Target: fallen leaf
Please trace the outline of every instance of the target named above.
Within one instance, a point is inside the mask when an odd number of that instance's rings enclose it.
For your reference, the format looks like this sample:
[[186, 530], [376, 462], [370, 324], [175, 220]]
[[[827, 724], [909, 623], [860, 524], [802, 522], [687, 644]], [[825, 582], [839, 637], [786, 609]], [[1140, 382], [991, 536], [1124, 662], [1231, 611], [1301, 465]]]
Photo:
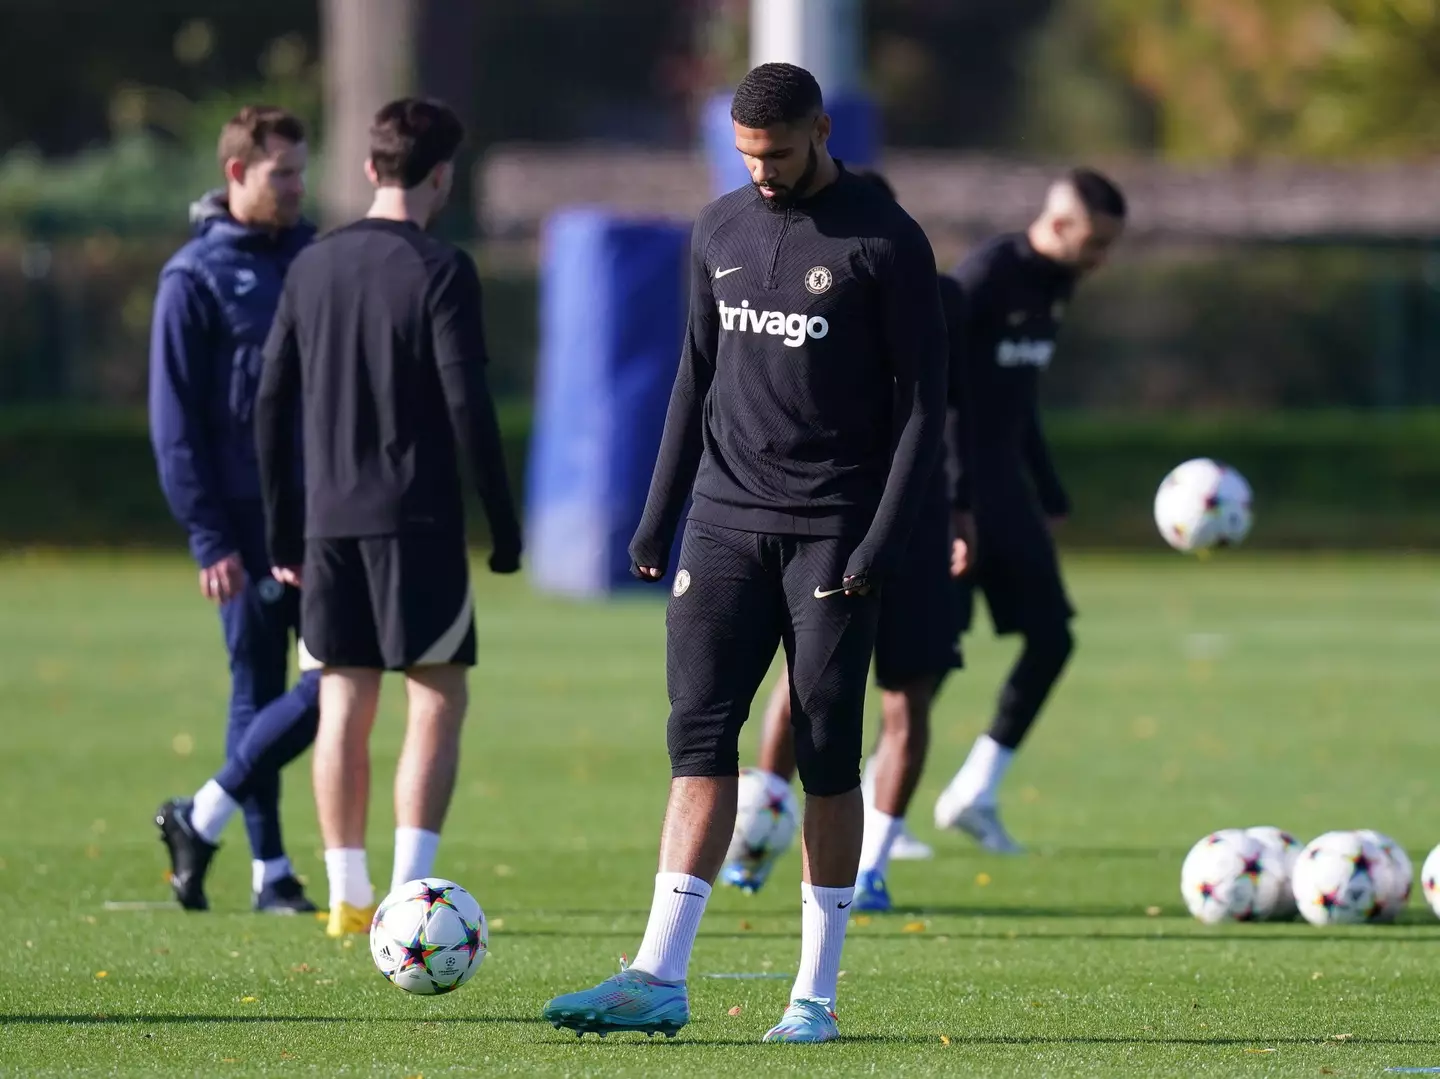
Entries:
[[34, 947], [34, 942], [31, 940], [25, 940], [25, 947], [33, 949]]
[[1322, 1067], [1319, 1073], [1329, 1075], [1337, 1074], [1333, 1069], [1326, 1067]]
[[257, 998], [254, 996], [245, 996], [239, 999], [241, 1003], [252, 1003], [257, 1002]]
[[507, 865], [502, 864], [498, 864], [493, 867], [494, 874], [501, 877], [508, 877], [514, 874], [513, 868]]
[[837, 975], [837, 980], [840, 978], [844, 978], [849, 972], [845, 970], [840, 970]]
[[183, 757], [187, 757], [192, 754], [194, 747], [194, 742], [193, 738], [190, 734], [182, 732], [174, 736], [172, 740], [172, 748], [176, 755]]
[[491, 929], [503, 929], [505, 924], [505, 919], [502, 917], [488, 921], [488, 927]]
[[154, 949], [153, 948], [154, 954], [163, 955], [169, 954], [170, 949], [163, 947], [158, 947]]
[[89, 924], [97, 924], [97, 920], [95, 916], [91, 915], [85, 915], [82, 920]]
[[1331, 1035], [1333, 1041], [1341, 1042], [1349, 1040], [1353, 1038], [1353, 1034], [1346, 1033], [1344, 1034]]
[[751, 923], [745, 919], [739, 922], [739, 928], [743, 931], [750, 931], [752, 927]]
[[86, 857], [93, 860], [100, 858], [101, 851], [98, 845], [91, 844], [86, 847]]
[[1162, 907], [1153, 905], [1146, 908], [1145, 913], [1148, 917], [1159, 917], [1162, 913]]
[[350, 949], [354, 947], [354, 942], [353, 938], [347, 936], [342, 943], [342, 948]]
[[1318, 980], [1324, 977], [1323, 973], [1317, 971], [1312, 973], [1311, 978], [1313, 980]]
[[299, 973], [309, 973], [313, 971], [313, 968], [307, 963], [303, 962], [292, 968], [293, 971]]
[[315, 985], [327, 986], [336, 984], [336, 979], [332, 978], [324, 978], [320, 979], [316, 979]]
[[288, 1060], [295, 1059], [295, 1055], [287, 1051], [282, 1051], [280, 1055], [280, 1060]]
[[417, 1073], [410, 1076], [406, 1076], [405, 1079], [423, 1079], [423, 1073]]
[[947, 1035], [942, 1034], [940, 1037], [941, 1044], [944, 1046], [949, 1046], [951, 1043], [951, 1038]]
[[922, 921], [913, 921], [905, 924], [902, 928], [902, 932], [907, 933], [919, 933], [925, 931], [927, 925]]
[[873, 920], [869, 915], [855, 915], [851, 920], [851, 924], [861, 927], [870, 925]]
[[98, 979], [103, 979], [108, 977], [108, 971], [101, 970], [95, 973], [94, 977]]
[[1275, 1053], [1277, 1049], [1271, 1048], [1247, 1048], [1244, 1052], [1252, 1054], [1266, 1054]]
[[732, 1017], [737, 1017], [741, 1015], [743, 1011], [742, 1006], [737, 1005], [730, 1008], [727, 1014]]
[[976, 876], [975, 881], [976, 885], [982, 887], [988, 886], [992, 881], [991, 876], [985, 872], [981, 872]]

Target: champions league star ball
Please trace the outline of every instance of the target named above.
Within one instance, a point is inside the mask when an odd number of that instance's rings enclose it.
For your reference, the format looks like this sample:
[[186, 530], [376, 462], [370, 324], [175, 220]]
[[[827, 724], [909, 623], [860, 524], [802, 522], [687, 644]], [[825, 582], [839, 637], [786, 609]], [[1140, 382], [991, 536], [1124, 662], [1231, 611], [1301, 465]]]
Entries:
[[1316, 838], [1305, 847], [1295, 865], [1292, 883], [1293, 892], [1301, 917], [1318, 926], [1361, 923], [1375, 919], [1382, 909], [1381, 894], [1388, 871], [1385, 854], [1373, 843], [1356, 831], [1333, 831]]
[[1246, 834], [1260, 842], [1266, 853], [1269, 867], [1277, 867], [1282, 880], [1280, 893], [1274, 909], [1269, 916], [1272, 921], [1293, 918], [1298, 913], [1294, 899], [1292, 885], [1294, 866], [1304, 846], [1297, 838], [1282, 829], [1271, 826], [1260, 826], [1246, 829]]
[[455, 882], [429, 876], [402, 884], [380, 901], [370, 929], [371, 954], [378, 969], [388, 979], [405, 991], [426, 996], [447, 993], [468, 982], [484, 961], [488, 952], [488, 928], [484, 914], [475, 898]]
[[1413, 886], [1413, 864], [1406, 851], [1392, 838], [1382, 833], [1366, 829], [1356, 833], [1378, 848], [1382, 856], [1381, 866], [1377, 872], [1377, 908], [1369, 920], [1386, 923], [1393, 922], [1408, 904]]
[[777, 776], [757, 768], [742, 768], [739, 777], [736, 823], [725, 862], [742, 867], [749, 874], [763, 876], [769, 868], [791, 845], [798, 829], [799, 815], [798, 804], [792, 789]]
[[1169, 473], [1161, 483], [1154, 500], [1154, 519], [1161, 536], [1174, 548], [1183, 552], [1196, 552], [1213, 548], [1239, 545], [1249, 533], [1252, 522], [1252, 492], [1247, 482], [1235, 469], [1208, 458], [1198, 458], [1184, 462]]
[[1421, 869], [1421, 875], [1422, 895], [1436, 915], [1440, 917], [1440, 846], [1437, 846], [1426, 858]]
[[1278, 905], [1284, 882], [1282, 862], [1271, 857], [1260, 840], [1239, 829], [1226, 829], [1209, 834], [1194, 845], [1183, 863], [1181, 886], [1182, 896], [1191, 914], [1205, 924], [1215, 924], [1225, 921], [1252, 921], [1272, 917]]

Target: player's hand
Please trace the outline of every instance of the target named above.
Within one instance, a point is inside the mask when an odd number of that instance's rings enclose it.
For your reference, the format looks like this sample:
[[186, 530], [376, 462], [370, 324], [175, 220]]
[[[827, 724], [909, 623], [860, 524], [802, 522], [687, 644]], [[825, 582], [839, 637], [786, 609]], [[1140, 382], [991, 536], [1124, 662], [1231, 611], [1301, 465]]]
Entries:
[[492, 573], [499, 574], [512, 574], [520, 570], [520, 552], [517, 548], [513, 550], [503, 549], [495, 549], [491, 554], [488, 561], [488, 565]]
[[956, 537], [952, 542], [950, 561], [950, 571], [952, 578], [958, 578], [964, 575], [970, 567], [970, 548], [967, 541]]
[[868, 577], [868, 571], [862, 571], [855, 574], [845, 576], [841, 581], [844, 588], [844, 595], [848, 597], [867, 595], [872, 588]]
[[225, 556], [215, 563], [199, 571], [200, 591], [205, 598], [223, 603], [239, 595], [245, 585], [245, 572], [239, 555], [234, 553]]
[[654, 582], [660, 580], [664, 573], [662, 568], [634, 565], [632, 568], [632, 573], [637, 579], [647, 582]]
[[283, 584], [299, 589], [302, 587], [302, 572], [300, 566], [287, 566], [285, 567], [273, 567], [271, 571], [272, 577]]

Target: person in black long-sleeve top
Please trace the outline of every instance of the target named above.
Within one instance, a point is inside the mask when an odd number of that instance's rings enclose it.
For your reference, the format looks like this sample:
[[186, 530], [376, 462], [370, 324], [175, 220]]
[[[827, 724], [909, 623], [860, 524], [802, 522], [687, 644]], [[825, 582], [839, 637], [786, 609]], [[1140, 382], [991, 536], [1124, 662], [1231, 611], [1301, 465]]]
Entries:
[[1023, 649], [1000, 694], [993, 723], [935, 804], [935, 824], [964, 830], [987, 849], [1008, 853], [1020, 850], [998, 819], [997, 790], [1015, 751], [1028, 732], [1074, 648], [1069, 624], [1074, 614], [1060, 572], [1051, 528], [1069, 514], [1069, 503], [1046, 445], [1038, 410], [1039, 375], [1050, 363], [1064, 314], [1078, 280], [1099, 267], [1124, 228], [1126, 200], [1114, 183], [1091, 169], [1076, 169], [1051, 187], [1044, 210], [1027, 232], [998, 236], [969, 254], [954, 272], [955, 285], [945, 291], [952, 352], [952, 398], [958, 402], [958, 432], [951, 438], [954, 511], [962, 585], [982, 590], [997, 634], [1022, 634]]
[[[485, 376], [486, 354], [478, 274], [469, 255], [423, 231], [449, 195], [462, 128], [453, 111], [435, 102], [405, 99], [387, 105], [376, 115], [367, 170], [378, 191], [368, 216], [317, 241], [293, 263], [269, 339], [256, 407], [257, 444], [270, 554], [278, 579], [302, 586], [302, 664], [322, 667], [320, 728], [315, 751], [315, 785], [330, 887], [330, 936], [367, 931], [374, 897], [364, 854], [369, 738], [384, 670], [405, 671], [410, 714], [396, 791], [397, 833], [392, 886], [430, 875], [455, 776], [469, 667], [477, 660], [460, 476], [464, 457], [492, 526], [492, 571], [516, 572], [522, 543]], [[304, 498], [292, 489], [295, 398], [303, 404]]]
[[942, 448], [946, 387], [945, 329], [933, 252], [916, 222], [875, 186], [846, 172], [825, 150], [830, 127], [814, 77], [791, 64], [765, 64], [745, 76], [731, 105], [737, 144], [755, 182], [706, 206], [693, 229], [689, 323], [647, 504], [630, 549], [636, 575], [651, 581], [661, 577], [687, 496], [693, 496], [667, 616], [668, 743], [673, 775], [649, 927], [631, 968], [596, 989], [557, 998], [544, 1011], [550, 1021], [579, 1030], [678, 1029], [689, 1017], [684, 981], [698, 922], [735, 828], [739, 730], [780, 643], [789, 664], [798, 769], [806, 791], [801, 962], [790, 1008], [767, 1040], [818, 1041], [838, 1037], [833, 1008], [841, 945], [853, 898], [863, 819], [859, 783], [862, 715], [881, 587], [902, 558]]

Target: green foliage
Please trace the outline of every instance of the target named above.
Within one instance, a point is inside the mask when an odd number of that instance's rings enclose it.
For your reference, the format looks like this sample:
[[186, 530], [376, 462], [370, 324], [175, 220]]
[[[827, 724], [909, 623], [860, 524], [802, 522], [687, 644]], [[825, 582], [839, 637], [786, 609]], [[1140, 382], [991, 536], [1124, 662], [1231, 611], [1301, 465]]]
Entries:
[[[1430, 493], [1440, 487], [1440, 412], [1398, 414], [1336, 413], [1231, 416], [1222, 419], [1058, 414], [1047, 419], [1047, 430], [1057, 464], [1076, 508], [1062, 538], [1070, 547], [1157, 550], [1160, 544], [1150, 514], [1154, 491], [1170, 467], [1191, 456], [1216, 456], [1238, 466], [1255, 487], [1257, 524], [1249, 546], [1274, 549], [1429, 548], [1440, 546], [1440, 511]], [[158, 492], [143, 413], [47, 408], [0, 411], [0, 504], [10, 508], [0, 519], [0, 546], [180, 544], [181, 540]], [[522, 490], [532, 425], [529, 405], [518, 400], [501, 409], [502, 436], [515, 490]], [[473, 533], [483, 542], [485, 523], [476, 516]]]
[[1440, 144], [1440, 7], [1428, 0], [1156, 0], [1103, 0], [1104, 21], [1110, 32], [1112, 52], [1122, 71], [1154, 101], [1160, 113], [1163, 148], [1174, 157], [1193, 160], [1239, 159], [1267, 155], [1346, 159], [1434, 153]]

